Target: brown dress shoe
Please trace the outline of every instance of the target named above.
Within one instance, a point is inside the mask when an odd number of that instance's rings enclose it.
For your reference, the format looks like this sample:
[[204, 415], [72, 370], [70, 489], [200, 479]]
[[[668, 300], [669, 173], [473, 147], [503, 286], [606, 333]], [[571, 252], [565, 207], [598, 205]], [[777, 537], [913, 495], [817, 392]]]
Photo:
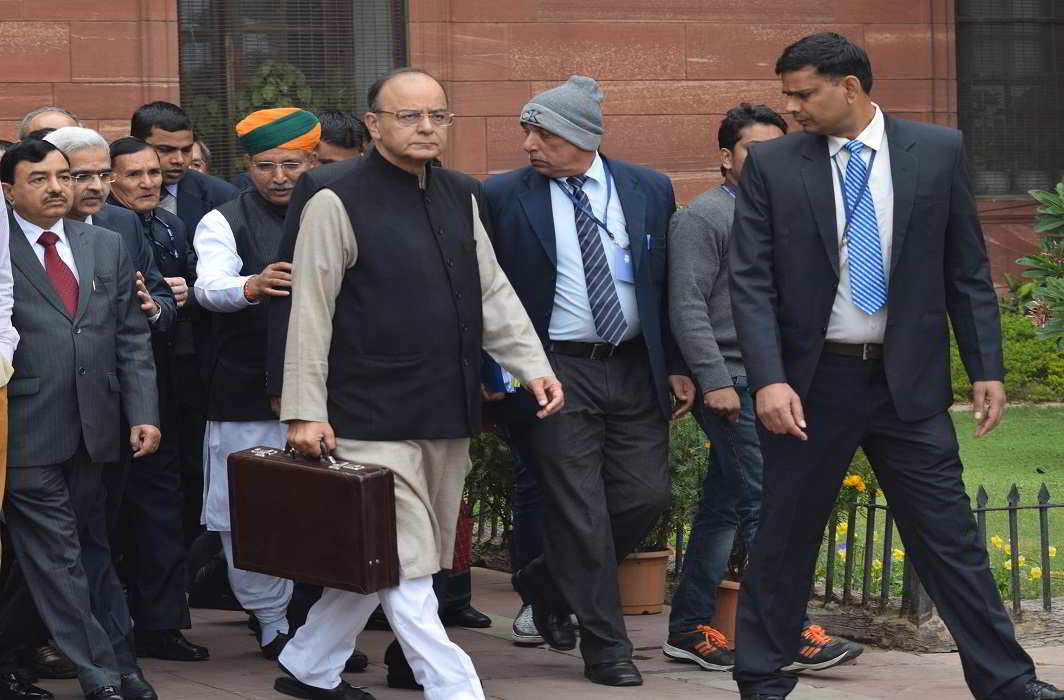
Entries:
[[39, 678], [48, 679], [72, 679], [77, 677], [76, 668], [69, 658], [50, 640], [47, 643], [29, 652], [25, 662], [30, 671]]

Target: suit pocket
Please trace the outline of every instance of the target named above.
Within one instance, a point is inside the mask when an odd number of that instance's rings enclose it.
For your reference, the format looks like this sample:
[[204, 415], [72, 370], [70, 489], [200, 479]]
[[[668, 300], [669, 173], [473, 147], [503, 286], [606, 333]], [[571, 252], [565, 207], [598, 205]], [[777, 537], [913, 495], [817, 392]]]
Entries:
[[115, 374], [106, 374], [110, 390], [117, 393], [121, 391], [120, 382], [118, 378]]
[[9, 397], [31, 395], [39, 393], [40, 389], [40, 378], [34, 377], [26, 377], [22, 378], [15, 378], [11, 380], [7, 386]]

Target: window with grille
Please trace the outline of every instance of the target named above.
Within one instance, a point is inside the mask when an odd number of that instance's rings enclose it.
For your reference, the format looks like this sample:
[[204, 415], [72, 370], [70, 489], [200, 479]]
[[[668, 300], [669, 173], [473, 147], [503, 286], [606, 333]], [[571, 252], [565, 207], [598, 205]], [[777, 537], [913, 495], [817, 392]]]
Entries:
[[366, 90], [380, 75], [407, 62], [405, 2], [401, 0], [178, 0], [181, 93], [182, 105], [192, 119], [198, 137], [204, 140], [212, 152], [211, 171], [226, 178], [243, 167], [244, 159], [234, 134], [234, 125], [253, 110], [282, 106], [352, 110], [361, 115], [366, 109]]
[[957, 37], [958, 115], [968, 151], [977, 195], [1025, 194], [1030, 189], [1050, 187], [1064, 176], [1064, 56], [1064, 3], [1060, 0], [956, 0]]

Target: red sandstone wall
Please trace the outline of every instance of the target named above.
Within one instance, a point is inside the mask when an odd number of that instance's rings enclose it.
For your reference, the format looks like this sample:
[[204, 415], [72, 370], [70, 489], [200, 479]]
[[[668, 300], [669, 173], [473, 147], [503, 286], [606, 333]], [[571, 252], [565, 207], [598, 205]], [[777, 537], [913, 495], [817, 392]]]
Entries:
[[98, 129], [109, 139], [128, 134], [129, 119], [136, 106], [155, 99], [179, 101], [176, 2], [172, 0], [0, 0], [0, 138], [13, 140], [18, 120], [28, 111], [51, 103], [61, 106], [78, 115], [86, 126]]
[[[430, 70], [446, 81], [458, 119], [453, 129], [448, 165], [481, 176], [525, 165], [516, 116], [527, 98], [575, 73], [589, 74], [603, 84], [606, 134], [603, 151], [665, 172], [672, 177], [680, 203], [719, 181], [716, 130], [725, 111], [740, 101], [763, 102], [779, 109], [782, 102], [773, 64], [783, 47], [805, 34], [823, 30], [839, 31], [862, 44], [869, 53], [877, 81], [872, 94], [885, 109], [898, 116], [956, 126], [957, 120], [953, 0], [585, 0], [409, 0], [411, 63]], [[983, 218], [996, 277], [1017, 271], [1014, 259], [1032, 247], [1031, 208], [996, 212]], [[981, 202], [981, 209], [996, 209], [1016, 203], [1015, 199]]]

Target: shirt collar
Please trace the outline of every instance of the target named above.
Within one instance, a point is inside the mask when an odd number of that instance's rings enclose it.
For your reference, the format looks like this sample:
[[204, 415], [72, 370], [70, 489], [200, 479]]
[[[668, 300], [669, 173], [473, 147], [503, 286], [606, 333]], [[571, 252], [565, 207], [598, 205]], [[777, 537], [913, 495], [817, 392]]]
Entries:
[[584, 174], [589, 180], [599, 185], [604, 187], [606, 183], [606, 176], [603, 162], [600, 155], [596, 150], [594, 159], [591, 165]]
[[[871, 121], [857, 137], [865, 146], [877, 151], [881, 150], [885, 135], [885, 121], [882, 111], [877, 104], [872, 103], [875, 108], [875, 113]], [[850, 140], [844, 137], [834, 136], [828, 136], [829, 156], [834, 158]]]
[[63, 219], [59, 219], [54, 225], [47, 229], [44, 229], [21, 217], [18, 213], [13, 211], [13, 215], [29, 241], [35, 245], [41, 233], [46, 230], [50, 231], [56, 234], [60, 242], [67, 243]]
[[178, 195], [178, 191], [179, 183], [170, 184], [164, 185], [165, 189], [176, 199]]

